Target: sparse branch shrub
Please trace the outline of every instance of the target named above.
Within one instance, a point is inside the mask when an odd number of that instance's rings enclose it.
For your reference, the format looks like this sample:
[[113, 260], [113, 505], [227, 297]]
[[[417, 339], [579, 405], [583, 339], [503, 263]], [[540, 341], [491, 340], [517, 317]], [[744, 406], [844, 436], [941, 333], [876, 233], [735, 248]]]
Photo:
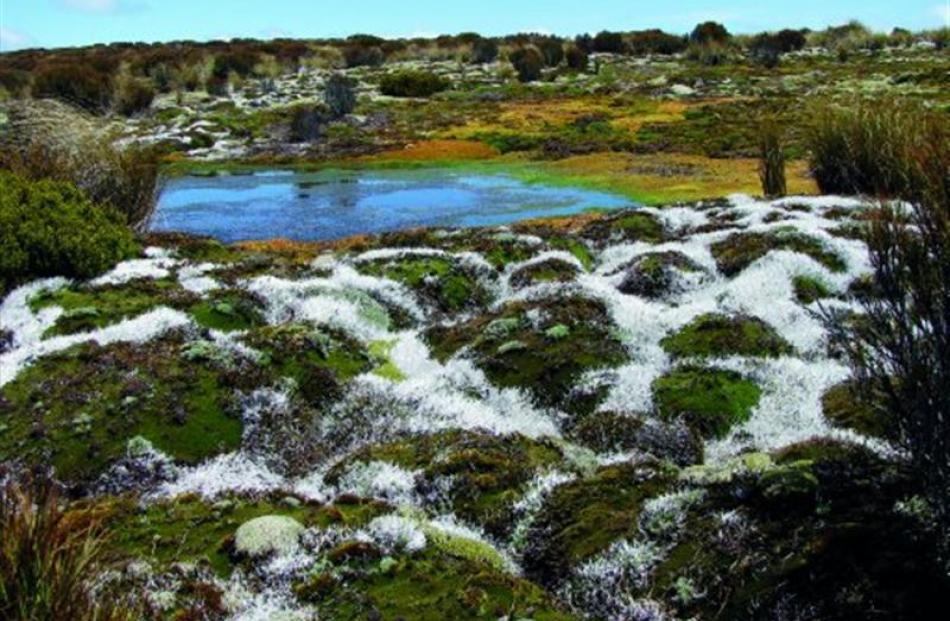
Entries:
[[348, 45], [343, 51], [344, 61], [347, 67], [368, 66], [378, 66], [383, 64], [385, 60], [385, 54], [380, 46]]
[[721, 44], [729, 41], [731, 35], [723, 25], [712, 21], [707, 21], [696, 26], [690, 35], [690, 41], [694, 43], [703, 44], [717, 43]]
[[132, 145], [119, 149], [112, 142], [105, 127], [96, 119], [61, 103], [49, 100], [26, 102], [11, 102], [6, 109], [8, 121], [0, 138], [0, 165], [30, 179], [48, 178], [72, 183], [82, 190], [95, 204], [110, 207], [125, 216], [127, 223], [138, 230], [144, 228], [154, 210], [159, 191], [159, 165], [156, 153], [150, 149]]
[[483, 64], [495, 62], [499, 53], [499, 49], [497, 43], [492, 39], [479, 37], [472, 43], [471, 62], [477, 64]]
[[783, 149], [783, 136], [780, 126], [774, 120], [767, 120], [760, 126], [760, 159], [759, 172], [763, 190], [763, 195], [768, 198], [774, 198], [786, 196], [785, 156]]
[[403, 70], [383, 76], [380, 81], [380, 91], [385, 95], [397, 97], [427, 97], [447, 89], [450, 85], [447, 80], [433, 73], [421, 71]]
[[155, 89], [149, 81], [124, 75], [117, 82], [114, 105], [117, 112], [125, 116], [132, 116], [149, 108], [155, 96]]
[[212, 72], [213, 76], [220, 79], [228, 77], [232, 72], [242, 77], [250, 75], [259, 61], [259, 56], [251, 50], [245, 49], [238, 49], [238, 50], [227, 52], [220, 55], [215, 58]]
[[323, 126], [326, 120], [326, 115], [322, 109], [318, 106], [304, 104], [300, 104], [293, 107], [290, 111], [290, 126], [289, 141], [296, 143], [309, 142], [315, 140], [321, 136], [323, 132]]
[[540, 52], [544, 60], [545, 65], [551, 67], [555, 67], [560, 64], [564, 57], [563, 43], [558, 37], [545, 37], [537, 40], [536, 45]]
[[324, 100], [334, 118], [340, 118], [352, 112], [356, 104], [356, 97], [353, 81], [340, 73], [334, 73], [327, 79], [325, 87]]
[[702, 44], [696, 43], [691, 44], [687, 50], [687, 58], [707, 66], [714, 66], [726, 64], [732, 60], [732, 52], [726, 45], [714, 42]]
[[578, 71], [586, 71], [589, 58], [587, 53], [575, 45], [570, 45], [565, 54], [567, 66], [571, 69]]
[[530, 82], [538, 80], [541, 76], [544, 61], [541, 52], [534, 46], [525, 46], [512, 51], [509, 55], [509, 60], [517, 72], [519, 81], [524, 82]]

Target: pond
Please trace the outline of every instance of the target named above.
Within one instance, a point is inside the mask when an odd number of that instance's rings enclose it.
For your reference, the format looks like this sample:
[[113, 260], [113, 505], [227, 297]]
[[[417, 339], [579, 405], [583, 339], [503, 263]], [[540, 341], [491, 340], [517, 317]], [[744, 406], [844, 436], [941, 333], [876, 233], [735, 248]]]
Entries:
[[568, 215], [591, 209], [610, 209], [633, 206], [632, 202], [623, 196], [577, 188], [527, 183], [505, 174], [475, 174], [446, 169], [405, 171], [327, 171], [303, 173], [284, 171], [259, 172], [251, 175], [232, 175], [173, 178], [165, 184], [151, 227], [155, 231], [179, 231], [213, 236], [225, 242], [282, 237], [300, 241], [324, 240], [365, 233], [369, 234], [420, 226], [467, 227], [503, 224], [534, 217]]

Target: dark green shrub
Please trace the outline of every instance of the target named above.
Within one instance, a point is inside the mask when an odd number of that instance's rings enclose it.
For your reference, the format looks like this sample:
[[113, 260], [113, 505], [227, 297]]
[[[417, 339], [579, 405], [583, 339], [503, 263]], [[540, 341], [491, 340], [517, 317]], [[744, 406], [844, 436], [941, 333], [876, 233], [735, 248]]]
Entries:
[[0, 69], [0, 86], [14, 97], [19, 97], [27, 92], [30, 82], [30, 76], [29, 72], [16, 69]]
[[227, 78], [232, 72], [244, 78], [252, 73], [255, 65], [259, 62], [259, 56], [253, 51], [246, 49], [239, 49], [234, 51], [223, 53], [215, 58], [212, 71], [212, 75], [217, 78]]
[[450, 85], [447, 80], [430, 72], [410, 70], [404, 70], [388, 74], [382, 77], [380, 81], [380, 90], [383, 95], [398, 97], [427, 97], [447, 89]]
[[702, 44], [694, 43], [690, 45], [687, 51], [687, 58], [707, 66], [716, 66], [726, 64], [732, 60], [732, 54], [728, 46], [718, 43], [713, 42]]
[[121, 215], [112, 209], [95, 205], [76, 187], [66, 183], [48, 180], [30, 181], [7, 171], [0, 171], [0, 245], [4, 250], [0, 257], [0, 279], [7, 288], [38, 277], [59, 276], [89, 278], [104, 272], [120, 261], [134, 256], [139, 250], [131, 232], [126, 226]]
[[759, 173], [764, 197], [773, 198], [781, 197], [786, 195], [785, 157], [783, 147], [783, 133], [777, 122], [767, 121], [760, 127], [760, 154]]
[[565, 54], [567, 66], [571, 69], [578, 71], [586, 71], [589, 58], [587, 53], [575, 45], [570, 45]]
[[296, 143], [310, 142], [320, 137], [323, 133], [323, 127], [326, 120], [324, 111], [320, 107], [306, 104], [301, 104], [293, 107], [290, 112], [290, 126], [289, 141]]
[[628, 41], [628, 45], [631, 52], [635, 54], [661, 54], [666, 55], [675, 54], [683, 51], [687, 48], [687, 43], [684, 37], [669, 34], [657, 29], [642, 31], [631, 33]]
[[622, 34], [618, 32], [600, 31], [593, 39], [591, 45], [592, 51], [604, 53], [614, 53], [619, 54], [625, 52], [625, 47]]
[[225, 76], [219, 76], [213, 75], [208, 77], [206, 84], [206, 89], [209, 94], [222, 97], [228, 95], [229, 89], [229, 79]]
[[477, 64], [483, 64], [496, 62], [499, 52], [498, 44], [492, 39], [478, 37], [472, 44], [471, 62]]
[[524, 82], [531, 82], [540, 79], [544, 61], [542, 55], [536, 47], [532, 46], [527, 46], [516, 49], [509, 54], [509, 59], [517, 72], [519, 81]]
[[34, 76], [32, 94], [34, 98], [48, 98], [57, 99], [80, 107], [94, 113], [104, 113], [110, 108], [113, 91], [111, 76], [99, 72], [87, 65], [60, 63], [41, 67]]
[[774, 35], [778, 43], [778, 46], [782, 53], [802, 50], [806, 44], [805, 34], [801, 30], [783, 29]]
[[694, 43], [704, 44], [713, 43], [725, 43], [731, 39], [731, 35], [723, 25], [713, 21], [707, 21], [696, 26], [690, 35], [690, 41]]
[[774, 36], [767, 33], [762, 33], [754, 37], [749, 47], [749, 54], [751, 58], [755, 63], [767, 68], [773, 68], [777, 67], [780, 61], [781, 47], [781, 42]]
[[341, 73], [334, 73], [328, 78], [325, 86], [324, 101], [334, 118], [340, 118], [352, 112], [356, 104], [356, 96], [354, 88], [354, 82]]
[[114, 106], [119, 113], [125, 116], [132, 116], [149, 108], [155, 96], [155, 89], [149, 81], [135, 78], [126, 78], [119, 81], [116, 89]]

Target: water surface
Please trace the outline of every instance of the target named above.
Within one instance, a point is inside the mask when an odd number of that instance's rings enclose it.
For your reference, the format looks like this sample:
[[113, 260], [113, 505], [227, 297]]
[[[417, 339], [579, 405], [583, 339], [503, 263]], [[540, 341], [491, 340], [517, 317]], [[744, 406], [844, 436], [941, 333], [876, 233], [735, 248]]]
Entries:
[[503, 224], [534, 217], [568, 215], [595, 208], [611, 209], [632, 206], [631, 201], [622, 196], [578, 188], [529, 184], [503, 174], [474, 174], [442, 169], [420, 171], [326, 171], [306, 173], [283, 171], [260, 172], [255, 174], [175, 178], [166, 183], [152, 225], [152, 230], [171, 230], [210, 235], [226, 242], [281, 237], [302, 241], [323, 240], [363, 233], [376, 233], [420, 226], [465, 227]]

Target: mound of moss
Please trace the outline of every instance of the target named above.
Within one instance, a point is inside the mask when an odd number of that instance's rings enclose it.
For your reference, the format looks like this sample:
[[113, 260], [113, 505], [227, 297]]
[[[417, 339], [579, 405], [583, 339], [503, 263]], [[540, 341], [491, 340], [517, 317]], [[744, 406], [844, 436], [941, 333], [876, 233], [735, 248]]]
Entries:
[[615, 540], [636, 534], [639, 515], [645, 501], [664, 492], [673, 482], [672, 474], [661, 464], [638, 464], [623, 463], [601, 467], [590, 476], [563, 484], [555, 488], [545, 500], [530, 530], [524, 554], [523, 565], [527, 576], [547, 586], [557, 585], [567, 577], [570, 569], [607, 548]]
[[433, 327], [425, 334], [435, 357], [443, 361], [464, 347], [468, 347], [476, 363], [497, 386], [520, 387], [531, 391], [538, 402], [547, 405], [555, 405], [561, 402], [581, 375], [590, 370], [619, 365], [627, 358], [626, 351], [613, 332], [611, 320], [602, 302], [581, 297], [571, 297], [527, 302], [511, 302], [496, 311], [479, 316], [458, 325]]
[[821, 241], [800, 232], [793, 228], [780, 228], [767, 233], [749, 232], [735, 233], [720, 241], [713, 244], [710, 249], [721, 272], [727, 276], [734, 276], [754, 262], [773, 250], [786, 250], [807, 255], [834, 272], [843, 272], [847, 266], [842, 258], [824, 245]]
[[793, 347], [770, 326], [759, 318], [743, 315], [734, 315], [730, 316], [716, 313], [707, 313], [697, 317], [675, 334], [670, 335], [661, 340], [662, 346], [673, 358], [745, 356], [774, 357], [792, 353]]
[[801, 303], [807, 305], [819, 300], [828, 298], [834, 296], [829, 287], [821, 278], [804, 275], [794, 276], [792, 283], [796, 299]]
[[864, 435], [881, 438], [895, 438], [897, 431], [897, 422], [892, 415], [883, 408], [876, 408], [872, 405], [858, 393], [859, 387], [852, 381], [847, 381], [836, 385], [827, 390], [822, 397], [822, 408], [825, 418], [835, 427], [851, 429]]
[[124, 284], [93, 287], [86, 285], [76, 285], [53, 291], [46, 291], [35, 296], [28, 302], [33, 313], [45, 307], [57, 306], [63, 308], [63, 313], [47, 331], [44, 336], [66, 335], [101, 328], [144, 313], [158, 306], [167, 306], [178, 309], [184, 309], [198, 302], [198, 297], [182, 288], [172, 279], [137, 279]]
[[204, 299], [190, 307], [189, 311], [199, 325], [212, 329], [225, 332], [245, 330], [262, 325], [264, 321], [264, 305], [259, 299], [243, 290], [236, 289], [221, 289], [213, 291]]
[[575, 279], [579, 271], [575, 265], [557, 258], [553, 258], [526, 266], [512, 273], [510, 280], [511, 286], [515, 288], [522, 288], [542, 283], [561, 282], [569, 282]]
[[656, 379], [653, 384], [653, 393], [657, 411], [662, 418], [669, 420], [682, 419], [704, 438], [720, 438], [725, 436], [733, 426], [748, 420], [752, 409], [759, 401], [761, 391], [756, 384], [734, 371], [687, 366], [672, 371]]
[[488, 302], [490, 297], [488, 293], [479, 283], [475, 276], [451, 259], [443, 257], [408, 257], [392, 260], [386, 259], [358, 264], [358, 269], [363, 273], [383, 277], [400, 282], [419, 293], [444, 312], [455, 312], [482, 306]]
[[260, 379], [255, 369], [222, 353], [206, 342], [185, 343], [179, 336], [173, 335], [141, 345], [121, 343], [103, 347], [90, 342], [41, 359], [1, 389], [0, 418], [7, 427], [0, 437], [0, 461], [17, 458], [31, 464], [53, 465], [59, 478], [72, 483], [82, 483], [97, 477], [110, 462], [125, 455], [128, 440], [139, 435], [176, 460], [192, 464], [240, 446], [242, 423], [233, 401], [235, 389], [250, 388]]
[[525, 484], [539, 471], [553, 467], [562, 461], [561, 452], [549, 442], [533, 440], [517, 434], [500, 436], [482, 432], [452, 430], [433, 434], [415, 435], [399, 441], [364, 447], [334, 466], [326, 478], [329, 483], [336, 484], [342, 474], [355, 463], [381, 461], [392, 463], [409, 470], [422, 470], [421, 491], [445, 494], [455, 514], [465, 522], [479, 525], [492, 535], [501, 538], [506, 537], [511, 531], [514, 504], [520, 499]]
[[623, 279], [617, 288], [623, 293], [630, 295], [636, 295], [652, 299], [657, 299], [672, 293], [676, 293], [677, 278], [680, 272], [697, 272], [702, 271], [701, 267], [682, 253], [674, 251], [648, 253], [637, 257], [626, 270]]
[[569, 431], [570, 439], [599, 453], [614, 453], [636, 450], [650, 454], [659, 459], [665, 459], [682, 466], [701, 462], [703, 457], [703, 446], [701, 438], [687, 426], [676, 421], [669, 422], [650, 419], [645, 416], [607, 411], [586, 414]]
[[666, 235], [663, 225], [654, 215], [639, 211], [624, 211], [592, 220], [581, 230], [580, 235], [599, 244], [627, 241], [628, 242], [641, 241], [649, 243], [660, 243], [666, 239]]

